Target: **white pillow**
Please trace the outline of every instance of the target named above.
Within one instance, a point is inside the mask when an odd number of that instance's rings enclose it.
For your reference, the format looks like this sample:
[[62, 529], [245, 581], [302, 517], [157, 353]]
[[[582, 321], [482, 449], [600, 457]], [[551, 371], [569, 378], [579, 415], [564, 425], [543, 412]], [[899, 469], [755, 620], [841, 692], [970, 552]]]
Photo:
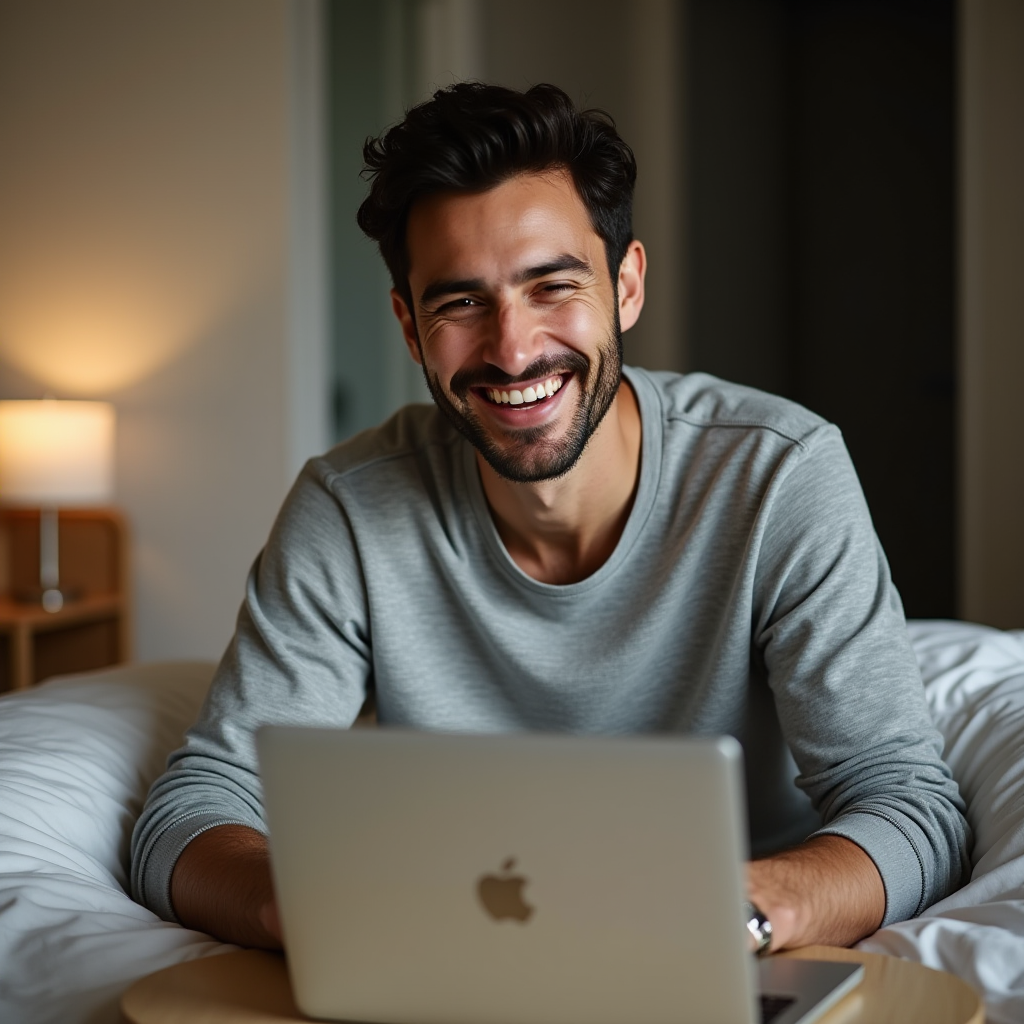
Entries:
[[183, 732], [195, 719], [210, 682], [212, 667], [202, 662], [129, 666], [54, 680], [32, 690], [5, 695], [0, 702], [0, 816], [40, 851], [51, 847], [66, 848], [53, 859], [54, 866], [66, 867], [70, 855], [76, 867], [101, 881], [127, 890], [128, 847], [132, 830], [151, 782], [163, 771], [168, 753], [181, 742]]
[[126, 896], [130, 835], [152, 780], [163, 771], [168, 753], [180, 744], [183, 731], [196, 718], [214, 667], [197, 662], [123, 667], [59, 680], [0, 698], [0, 1020], [29, 1024], [118, 1022], [120, 994], [133, 980], [173, 963], [231, 947], [161, 920]]

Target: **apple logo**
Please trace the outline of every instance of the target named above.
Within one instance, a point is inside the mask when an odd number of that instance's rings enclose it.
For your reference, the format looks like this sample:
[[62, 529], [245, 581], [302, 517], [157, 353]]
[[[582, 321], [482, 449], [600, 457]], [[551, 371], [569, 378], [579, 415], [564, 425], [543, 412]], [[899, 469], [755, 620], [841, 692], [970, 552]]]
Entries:
[[477, 884], [478, 898], [486, 911], [494, 920], [513, 919], [524, 925], [530, 918], [535, 908], [524, 900], [522, 890], [529, 880], [524, 876], [510, 874], [516, 863], [515, 857], [509, 857], [502, 865], [502, 875], [487, 874], [480, 877]]

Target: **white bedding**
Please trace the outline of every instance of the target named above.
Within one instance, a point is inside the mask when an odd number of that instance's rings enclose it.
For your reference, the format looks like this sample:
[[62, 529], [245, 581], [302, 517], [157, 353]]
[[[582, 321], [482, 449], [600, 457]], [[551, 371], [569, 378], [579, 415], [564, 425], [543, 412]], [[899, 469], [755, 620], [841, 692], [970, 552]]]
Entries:
[[232, 948], [199, 933], [164, 922], [126, 896], [130, 834], [151, 781], [162, 772], [168, 752], [179, 744], [184, 730], [196, 716], [212, 673], [212, 665], [180, 663], [125, 667], [51, 682], [0, 701], [0, 1020], [8, 1024], [115, 1024], [121, 992], [137, 978], [182, 960]]
[[[211, 665], [178, 663], [127, 667], [59, 680], [0, 700], [0, 1021], [22, 1024], [116, 1024], [119, 994], [135, 979], [175, 962], [235, 948], [160, 920], [125, 896], [129, 835], [149, 785], [198, 709], [213, 669]], [[882, 930], [862, 944], [862, 948], [906, 957], [959, 974], [985, 994], [990, 1023], [1024, 1021], [1024, 632], [1007, 633], [959, 623], [911, 623], [911, 630], [934, 715], [946, 738], [946, 754], [966, 798], [976, 838], [970, 884], [917, 919]]]
[[860, 944], [862, 949], [905, 957], [961, 976], [985, 996], [988, 1024], [1024, 1023], [1024, 631], [1002, 632], [975, 625], [950, 622], [911, 622], [910, 627], [932, 713], [946, 740], [944, 755], [960, 785], [974, 833], [971, 881], [951, 896], [927, 909], [919, 918], [885, 928]]

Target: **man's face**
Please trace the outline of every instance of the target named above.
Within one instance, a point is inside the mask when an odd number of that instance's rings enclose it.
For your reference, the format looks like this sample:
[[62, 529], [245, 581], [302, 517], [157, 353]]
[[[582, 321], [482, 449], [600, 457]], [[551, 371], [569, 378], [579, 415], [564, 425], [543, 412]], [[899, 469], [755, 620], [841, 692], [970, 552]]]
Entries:
[[413, 205], [406, 232], [414, 322], [397, 292], [391, 296], [413, 357], [422, 365], [429, 388], [439, 407], [502, 477], [523, 483], [562, 476], [576, 463], [617, 393], [621, 376], [621, 336], [615, 291], [608, 269], [604, 244], [592, 226], [587, 212], [568, 175], [555, 171], [519, 176], [481, 194], [435, 194]]

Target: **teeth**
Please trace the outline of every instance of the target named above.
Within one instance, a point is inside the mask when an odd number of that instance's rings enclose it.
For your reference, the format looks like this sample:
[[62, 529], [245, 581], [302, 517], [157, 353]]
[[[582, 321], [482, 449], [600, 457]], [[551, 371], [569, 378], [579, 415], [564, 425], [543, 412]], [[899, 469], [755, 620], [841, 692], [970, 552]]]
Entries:
[[521, 391], [515, 389], [507, 391], [496, 389], [488, 389], [487, 394], [488, 398], [496, 404], [504, 404], [517, 405], [533, 403], [551, 396], [562, 387], [562, 377], [555, 376], [540, 384], [528, 387]]

